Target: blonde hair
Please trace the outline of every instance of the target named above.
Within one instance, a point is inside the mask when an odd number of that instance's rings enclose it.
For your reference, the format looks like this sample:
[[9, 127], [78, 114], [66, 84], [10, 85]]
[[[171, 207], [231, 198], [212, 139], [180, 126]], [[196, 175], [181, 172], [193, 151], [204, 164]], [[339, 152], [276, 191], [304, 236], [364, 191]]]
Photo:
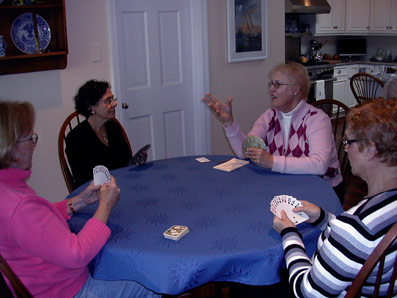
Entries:
[[349, 113], [347, 117], [348, 128], [356, 139], [360, 140], [358, 143], [358, 148], [361, 153], [364, 149], [365, 145], [367, 145], [371, 142], [374, 143], [377, 149], [377, 157], [388, 166], [392, 167], [397, 166], [397, 99], [375, 99], [352, 109]]
[[271, 78], [275, 72], [279, 71], [280, 72], [292, 78], [295, 83], [300, 86], [301, 92], [304, 99], [307, 99], [310, 89], [310, 79], [307, 71], [305, 67], [299, 63], [295, 62], [289, 62], [287, 63], [281, 63], [274, 66], [269, 73], [269, 77]]
[[0, 169], [8, 168], [12, 161], [12, 150], [22, 136], [29, 134], [33, 129], [35, 118], [34, 106], [28, 102], [22, 102], [0, 101]]

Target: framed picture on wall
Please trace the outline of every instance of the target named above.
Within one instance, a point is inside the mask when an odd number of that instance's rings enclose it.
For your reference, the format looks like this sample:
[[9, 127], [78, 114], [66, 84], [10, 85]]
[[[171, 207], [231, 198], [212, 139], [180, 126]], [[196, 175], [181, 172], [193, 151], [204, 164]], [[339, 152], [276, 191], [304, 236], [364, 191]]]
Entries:
[[266, 59], [267, 57], [267, 0], [227, 0], [227, 17], [228, 63], [244, 61]]

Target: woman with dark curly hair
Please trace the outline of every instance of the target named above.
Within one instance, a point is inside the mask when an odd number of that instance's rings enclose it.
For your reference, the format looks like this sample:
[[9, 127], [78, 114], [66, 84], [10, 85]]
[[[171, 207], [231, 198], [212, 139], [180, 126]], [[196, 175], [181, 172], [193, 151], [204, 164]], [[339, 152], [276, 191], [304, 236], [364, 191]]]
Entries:
[[[116, 169], [126, 166], [132, 156], [121, 129], [119, 125], [113, 121], [117, 104], [117, 100], [112, 92], [110, 84], [105, 81], [89, 80], [79, 89], [78, 93], [75, 97], [75, 107], [78, 113], [86, 117], [87, 119], [74, 128], [68, 135], [66, 139], [66, 153], [72, 172], [75, 186], [77, 187], [93, 178], [93, 168], [98, 165], [104, 165], [110, 170]], [[147, 155], [140, 161], [145, 162]]]

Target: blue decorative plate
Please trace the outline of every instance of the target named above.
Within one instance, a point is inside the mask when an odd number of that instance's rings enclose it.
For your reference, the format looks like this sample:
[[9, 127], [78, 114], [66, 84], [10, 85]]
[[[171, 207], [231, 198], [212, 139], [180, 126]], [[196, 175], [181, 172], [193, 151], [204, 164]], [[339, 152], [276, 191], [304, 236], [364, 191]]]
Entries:
[[29, 54], [34, 54], [40, 52], [44, 52], [48, 46], [50, 42], [51, 38], [51, 31], [48, 23], [40, 15], [36, 14], [37, 28], [40, 50], [37, 49], [36, 44], [35, 33], [32, 13], [25, 13], [18, 16], [14, 21], [11, 27], [11, 37], [14, 44], [18, 49], [24, 53]]

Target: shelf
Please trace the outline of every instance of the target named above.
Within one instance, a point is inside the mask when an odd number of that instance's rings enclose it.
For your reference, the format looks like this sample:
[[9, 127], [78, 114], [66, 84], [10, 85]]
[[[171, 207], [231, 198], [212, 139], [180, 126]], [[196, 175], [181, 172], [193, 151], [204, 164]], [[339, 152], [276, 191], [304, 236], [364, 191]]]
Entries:
[[[0, 4], [0, 35], [4, 35], [7, 46], [6, 57], [0, 57], [0, 75], [21, 73], [57, 69], [64, 69], [67, 64], [68, 45], [67, 41], [65, 4], [64, 0], [47, 0], [46, 4], [24, 5], [17, 6], [7, 5], [10, 1], [5, 0], [2, 6]], [[17, 49], [13, 43], [10, 32], [13, 21], [20, 15], [29, 12], [36, 13], [46, 20], [49, 25], [51, 32], [51, 39], [49, 44], [44, 53], [32, 54], [26, 54]]]

